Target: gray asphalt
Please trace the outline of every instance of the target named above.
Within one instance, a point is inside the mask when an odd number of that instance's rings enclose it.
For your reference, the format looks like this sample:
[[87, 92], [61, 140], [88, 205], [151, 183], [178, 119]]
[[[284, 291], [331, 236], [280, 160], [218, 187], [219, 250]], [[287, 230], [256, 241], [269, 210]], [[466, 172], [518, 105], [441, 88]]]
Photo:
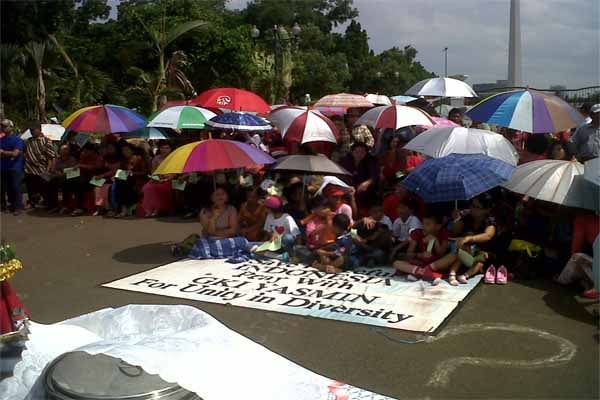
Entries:
[[[582, 399], [599, 398], [599, 350], [597, 304], [580, 298], [575, 289], [561, 287], [549, 281], [533, 282], [511, 282], [507, 286], [479, 285], [439, 331], [443, 333], [471, 324], [481, 324], [472, 331], [427, 342], [408, 344], [404, 342], [419, 339], [414, 333], [375, 328], [369, 326], [255, 310], [103, 288], [100, 284], [152, 268], [173, 260], [168, 251], [168, 245], [196, 231], [197, 223], [172, 219], [146, 220], [111, 220], [95, 217], [51, 217], [39, 212], [32, 212], [18, 217], [3, 214], [1, 221], [2, 236], [12, 244], [25, 266], [11, 281], [36, 322], [51, 323], [106, 307], [115, 307], [128, 304], [188, 304], [208, 312], [233, 329], [293, 361], [320, 374], [399, 399], [438, 398], [543, 398]], [[448, 368], [448, 359], [463, 358], [450, 373], [448, 384], [429, 384], [437, 368]], [[551, 359], [565, 349], [577, 352], [570, 360], [554, 364]], [[528, 366], [535, 360], [539, 360], [535, 368]], [[505, 330], [490, 330], [494, 325]]]

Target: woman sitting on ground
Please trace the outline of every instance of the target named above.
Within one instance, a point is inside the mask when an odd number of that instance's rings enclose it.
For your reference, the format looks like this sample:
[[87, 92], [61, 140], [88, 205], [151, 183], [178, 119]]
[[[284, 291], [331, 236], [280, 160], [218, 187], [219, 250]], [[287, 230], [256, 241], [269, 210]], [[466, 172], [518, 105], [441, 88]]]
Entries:
[[239, 215], [240, 234], [248, 239], [248, 241], [255, 242], [263, 240], [263, 228], [267, 214], [267, 210], [261, 200], [262, 195], [260, 187], [251, 187], [246, 192], [246, 201], [241, 205]]
[[211, 195], [211, 206], [207, 208], [203, 208], [200, 212], [200, 222], [202, 226], [202, 236], [214, 239], [223, 239], [237, 236], [239, 228], [238, 223], [238, 214], [236, 209], [229, 204], [229, 196], [227, 191], [222, 187], [217, 187]]
[[105, 179], [104, 185], [94, 187], [96, 212], [93, 214], [97, 216], [107, 210], [111, 210], [113, 206], [110, 200], [110, 191], [114, 181], [114, 177], [117, 171], [121, 166], [123, 159], [119, 147], [114, 142], [107, 142], [103, 150], [102, 165], [101, 163], [100, 171], [93, 177], [97, 180]]

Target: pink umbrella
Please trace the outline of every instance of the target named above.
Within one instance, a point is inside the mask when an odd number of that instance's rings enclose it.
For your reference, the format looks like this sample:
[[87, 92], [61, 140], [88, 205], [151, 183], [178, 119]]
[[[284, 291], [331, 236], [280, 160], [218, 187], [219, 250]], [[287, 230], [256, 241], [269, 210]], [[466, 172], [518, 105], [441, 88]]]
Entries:
[[336, 143], [339, 136], [338, 131], [334, 123], [318, 111], [310, 110], [305, 110], [295, 107], [280, 107], [269, 114], [269, 119], [280, 131], [283, 139], [287, 142], [305, 143], [318, 142], [325, 142]]
[[421, 109], [407, 106], [396, 105], [390, 106], [382, 106], [371, 109], [362, 115], [355, 124], [358, 125], [366, 125], [376, 129], [392, 129], [396, 130], [404, 127], [417, 125], [430, 127], [435, 124], [431, 116]]
[[431, 117], [434, 122], [436, 127], [458, 127], [459, 125], [443, 117]]

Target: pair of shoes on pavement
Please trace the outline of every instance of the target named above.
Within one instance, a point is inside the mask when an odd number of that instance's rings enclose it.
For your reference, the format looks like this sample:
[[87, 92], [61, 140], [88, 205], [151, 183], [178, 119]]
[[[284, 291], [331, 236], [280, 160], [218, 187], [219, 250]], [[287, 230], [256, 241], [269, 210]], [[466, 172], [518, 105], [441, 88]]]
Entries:
[[508, 272], [505, 266], [503, 265], [496, 269], [494, 265], [491, 265], [486, 271], [484, 277], [484, 282], [488, 284], [507, 284], [508, 280]]

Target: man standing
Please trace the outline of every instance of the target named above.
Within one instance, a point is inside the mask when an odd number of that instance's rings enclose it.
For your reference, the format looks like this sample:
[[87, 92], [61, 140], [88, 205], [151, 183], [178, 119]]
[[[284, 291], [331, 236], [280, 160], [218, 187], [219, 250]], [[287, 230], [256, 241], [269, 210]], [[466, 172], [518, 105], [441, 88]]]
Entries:
[[1, 208], [3, 211], [9, 208], [15, 215], [19, 215], [22, 211], [22, 202], [21, 187], [24, 161], [22, 152], [24, 147], [23, 141], [18, 135], [13, 132], [13, 121], [4, 118], [0, 123], [4, 135], [0, 140], [0, 184]]
[[570, 140], [573, 147], [573, 152], [580, 161], [583, 162], [599, 156], [600, 150], [600, 104], [596, 104], [591, 107], [590, 112], [591, 122], [588, 123], [577, 128]]
[[42, 194], [46, 192], [46, 181], [44, 178], [52, 168], [56, 156], [56, 152], [51, 140], [44, 136], [42, 132], [40, 123], [35, 123], [30, 129], [32, 137], [25, 141], [24, 155], [25, 161], [25, 182], [27, 187], [29, 204], [33, 208], [40, 205], [40, 199]]

